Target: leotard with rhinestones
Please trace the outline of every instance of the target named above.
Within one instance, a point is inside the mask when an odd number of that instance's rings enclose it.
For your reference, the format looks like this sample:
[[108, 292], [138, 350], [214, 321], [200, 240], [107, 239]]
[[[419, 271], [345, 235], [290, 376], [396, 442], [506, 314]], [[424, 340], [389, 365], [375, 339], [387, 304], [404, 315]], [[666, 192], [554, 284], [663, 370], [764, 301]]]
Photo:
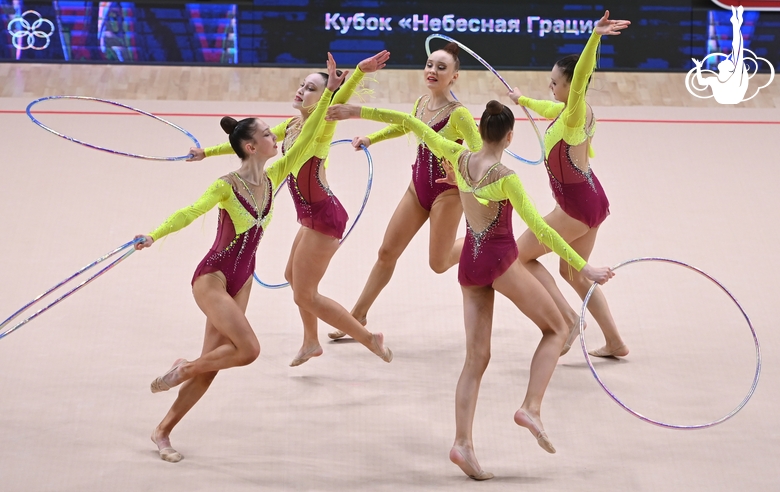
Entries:
[[220, 209], [216, 239], [210, 250], [197, 267], [193, 276], [192, 283], [202, 275], [219, 271], [225, 276], [227, 291], [233, 298], [250, 278], [255, 269], [257, 247], [272, 216], [273, 204], [273, 192], [282, 182], [314, 143], [317, 129], [322, 121], [333, 93], [326, 88], [315, 110], [303, 126], [295, 149], [291, 149], [286, 155], [266, 168], [263, 175], [260, 194], [253, 194], [247, 184], [235, 172], [217, 179], [195, 203], [174, 213], [149, 235], [155, 240], [182, 229], [216, 206]]
[[[545, 133], [545, 162], [554, 198], [564, 212], [592, 228], [600, 225], [609, 214], [609, 202], [598, 179], [590, 167], [587, 157], [594, 157], [590, 142], [595, 133], [595, 116], [588, 126], [586, 122], [587, 112], [585, 97], [588, 82], [595, 68], [596, 51], [601, 36], [593, 32], [576, 65], [571, 83], [567, 104], [532, 99], [524, 96], [519, 99], [518, 103], [531, 109], [545, 118], [553, 119]], [[576, 161], [584, 161], [584, 166], [577, 166]], [[572, 155], [581, 155], [579, 159]]]
[[412, 116], [396, 111], [364, 107], [361, 111], [362, 118], [405, 126], [416, 133], [437, 156], [442, 157], [455, 164], [453, 168], [467, 223], [467, 234], [460, 259], [458, 277], [460, 284], [466, 286], [489, 286], [508, 269], [519, 255], [512, 229], [511, 214], [513, 208], [542, 243], [557, 254], [578, 271], [582, 269], [586, 263], [542, 218], [528, 197], [517, 175], [500, 163], [496, 163], [479, 180], [471, 180], [468, 168], [468, 162], [473, 153], [462, 145], [446, 139]]
[[[327, 158], [336, 126], [336, 121], [322, 121], [318, 127], [314, 143], [299, 159], [288, 176], [287, 183], [296, 209], [298, 222], [304, 226], [335, 238], [342, 239], [348, 219], [348, 214], [327, 183], [325, 171], [328, 165]], [[279, 140], [282, 140], [282, 151], [284, 155], [295, 147], [298, 137], [297, 133], [300, 126], [300, 116], [295, 116], [276, 126], [272, 130]], [[336, 92], [331, 104], [342, 104], [348, 101], [365, 74], [358, 67], [340, 89]], [[229, 153], [229, 142], [205, 149], [206, 156]]]
[[[423, 142], [419, 142], [417, 148], [417, 156], [412, 168], [412, 180], [419, 203], [425, 210], [430, 211], [435, 200], [441, 193], [457, 187], [446, 183], [436, 183], [438, 179], [444, 178], [446, 174], [442, 166], [442, 159], [436, 157]], [[443, 137], [459, 143], [465, 142], [471, 150], [476, 151], [481, 148], [482, 142], [473, 118], [469, 111], [458, 102], [454, 100], [435, 114], [428, 124], [432, 129]], [[408, 127], [391, 126], [369, 135], [368, 139], [373, 144], [409, 133]], [[420, 119], [430, 100], [430, 96], [422, 96], [416, 101], [411, 114]]]

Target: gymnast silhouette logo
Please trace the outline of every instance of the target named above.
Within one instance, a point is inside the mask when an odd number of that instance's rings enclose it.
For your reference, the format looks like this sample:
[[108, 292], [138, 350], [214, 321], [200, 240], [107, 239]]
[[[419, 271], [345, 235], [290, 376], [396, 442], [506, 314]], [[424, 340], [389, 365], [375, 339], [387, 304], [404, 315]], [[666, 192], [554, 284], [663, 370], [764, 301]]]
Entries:
[[[7, 25], [7, 30], [11, 37], [14, 48], [21, 50], [33, 49], [34, 50], [44, 50], [50, 45], [51, 37], [55, 30], [54, 25], [51, 21], [42, 17], [41, 14], [33, 10], [27, 10], [19, 16], [12, 18]], [[46, 40], [41, 47], [39, 40]], [[27, 19], [28, 16], [33, 17], [32, 22]]]
[[[759, 91], [770, 84], [774, 77], [774, 68], [771, 63], [743, 46], [743, 38], [741, 32], [743, 7], [741, 5], [736, 9], [732, 7], [731, 23], [733, 28], [732, 51], [728, 56], [722, 53], [711, 53], [701, 61], [692, 58], [695, 67], [688, 72], [685, 79], [686, 89], [697, 98], [707, 98], [714, 97], [719, 104], [737, 104], [751, 99], [757, 95]], [[768, 81], [763, 85], [757, 88], [749, 97], [745, 97], [748, 89], [749, 81], [758, 71], [759, 60], [763, 61], [770, 68], [770, 76]], [[702, 66], [711, 57], [724, 57], [718, 64], [718, 74], [711, 70], [702, 70]], [[706, 91], [708, 87], [713, 91], [708, 95], [700, 95], [696, 93]], [[703, 77], [702, 72], [713, 74], [715, 76]]]

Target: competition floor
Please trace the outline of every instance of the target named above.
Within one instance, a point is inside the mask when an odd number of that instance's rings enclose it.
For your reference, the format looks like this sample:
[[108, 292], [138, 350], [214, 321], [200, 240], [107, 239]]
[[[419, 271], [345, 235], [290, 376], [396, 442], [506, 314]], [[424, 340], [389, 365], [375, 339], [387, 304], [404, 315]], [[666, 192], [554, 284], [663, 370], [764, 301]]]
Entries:
[[[287, 367], [300, 345], [303, 330], [290, 291], [254, 287], [247, 313], [263, 348], [259, 359], [249, 366], [227, 370], [172, 434], [172, 443], [186, 458], [176, 465], [161, 461], [148, 436], [172, 403], [175, 391], [151, 395], [148, 384], [178, 357], [197, 357], [205, 323], [189, 292], [192, 272], [214, 239], [215, 212], [130, 258], [69, 299], [0, 342], [0, 489], [7, 491], [202, 490], [400, 491], [501, 490], [575, 491], [610, 490], [653, 491], [776, 490], [780, 481], [777, 460], [780, 438], [775, 416], [780, 402], [780, 332], [775, 328], [780, 233], [773, 217], [780, 171], [775, 142], [780, 126], [776, 96], [765, 95], [765, 107], [729, 108], [694, 101], [666, 106], [620, 105], [619, 82], [594, 108], [599, 121], [592, 164], [610, 198], [612, 214], [601, 228], [591, 263], [601, 267], [639, 256], [666, 256], [696, 265], [725, 284], [744, 306], [758, 333], [764, 358], [761, 379], [754, 397], [736, 417], [714, 428], [679, 432], [648, 425], [619, 408], [595, 382], [578, 344], [560, 360], [543, 404], [542, 420], [558, 454], [548, 455], [511, 419], [524, 396], [530, 359], [540, 337], [538, 329], [504, 298], [497, 297], [491, 364], [484, 377], [474, 427], [475, 450], [482, 466], [497, 477], [481, 484], [470, 480], [447, 458], [454, 435], [454, 391], [466, 349], [456, 268], [437, 276], [427, 267], [428, 229], [424, 227], [399, 261], [394, 277], [369, 314], [369, 330], [382, 332], [396, 359], [387, 365], [357, 343], [328, 341], [329, 325], [319, 327], [325, 355], [296, 368]], [[172, 212], [194, 201], [213, 180], [238, 167], [236, 156], [216, 157], [198, 163], [142, 161], [98, 152], [61, 139], [33, 125], [23, 111], [30, 100], [45, 94], [103, 95], [57, 84], [57, 66], [49, 66], [49, 88], [25, 90], [34, 78], [2, 66], [3, 86], [19, 88], [0, 99], [1, 142], [4, 153], [0, 182], [0, 319], [92, 260], [157, 225]], [[674, 423], [693, 424], [719, 419], [739, 404], [750, 389], [756, 361], [752, 337], [736, 306], [711, 282], [684, 268], [645, 262], [620, 269], [604, 290], [631, 353], [625, 359], [594, 361], [604, 381], [631, 406], [650, 417]], [[370, 147], [375, 166], [370, 202], [355, 230], [335, 256], [320, 290], [350, 309], [366, 280], [389, 218], [409, 182], [415, 142], [404, 138]], [[37, 117], [52, 128], [100, 145], [138, 153], [180, 155], [191, 143], [176, 131], [143, 116], [104, 114], [118, 109], [96, 103], [64, 101], [40, 103]], [[225, 140], [217, 122], [222, 115], [258, 115], [272, 125], [293, 113], [287, 101], [185, 100], [129, 92], [121, 101], [170, 119], [196, 135], [205, 147]], [[290, 197], [284, 190], [258, 254], [258, 272], [266, 281], [280, 281], [296, 226]], [[344, 146], [333, 147], [327, 179], [354, 218], [366, 186], [366, 158]], [[509, 160], [543, 215], [554, 208], [544, 169]], [[376, 102], [407, 111], [423, 86], [410, 86], [379, 73]], [[527, 121], [517, 121], [515, 151], [535, 158], [539, 151]], [[372, 122], [350, 121], [339, 124], [336, 138], [350, 138], [380, 127]], [[476, 116], [500, 88], [487, 85], [479, 98], [473, 86], [465, 102]], [[549, 255], [543, 260], [576, 310], [582, 303], [557, 274], [558, 260]], [[635, 74], [629, 87], [666, 95], [656, 79]], [[591, 349], [604, 341], [592, 318], [585, 339]], [[396, 88], [392, 102], [380, 99], [383, 84]], [[516, 235], [526, 229], [516, 217]], [[545, 97], [543, 78], [537, 96]]]

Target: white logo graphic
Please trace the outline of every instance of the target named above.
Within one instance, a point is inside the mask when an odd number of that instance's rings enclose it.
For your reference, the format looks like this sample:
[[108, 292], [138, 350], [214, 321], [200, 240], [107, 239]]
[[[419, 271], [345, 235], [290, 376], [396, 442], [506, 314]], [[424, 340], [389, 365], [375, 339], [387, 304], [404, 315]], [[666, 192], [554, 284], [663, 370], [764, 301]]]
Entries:
[[[21, 50], [31, 49], [38, 50], [45, 50], [50, 44], [52, 35], [55, 29], [53, 23], [47, 19], [43, 18], [37, 11], [29, 10], [22, 13], [20, 17], [15, 17], [8, 22], [7, 29], [12, 38], [12, 43], [15, 48]], [[29, 15], [38, 17], [31, 24], [25, 17]], [[45, 39], [43, 46], [39, 46], [38, 39]]]
[[[722, 53], [711, 53], [701, 61], [692, 59], [696, 66], [687, 73], [685, 81], [687, 90], [697, 98], [707, 98], [714, 97], [719, 104], [737, 104], [751, 99], [756, 96], [761, 89], [767, 86], [774, 80], [774, 68], [771, 63], [743, 46], [743, 38], [741, 33], [743, 6], [736, 8], [732, 7], [733, 14], [730, 20], [733, 28], [732, 51], [728, 56]], [[759, 59], [769, 66], [771, 75], [766, 84], [758, 87], [752, 95], [746, 97], [749, 81], [758, 72]], [[711, 57], [723, 57], [724, 59], [718, 63], [718, 74], [711, 70], [702, 70], [702, 65]], [[693, 91], [706, 91], [707, 87], [711, 88], [712, 94], [702, 96]], [[714, 75], [707, 77], [702, 76], [702, 72]], [[745, 53], [750, 54], [746, 58]]]

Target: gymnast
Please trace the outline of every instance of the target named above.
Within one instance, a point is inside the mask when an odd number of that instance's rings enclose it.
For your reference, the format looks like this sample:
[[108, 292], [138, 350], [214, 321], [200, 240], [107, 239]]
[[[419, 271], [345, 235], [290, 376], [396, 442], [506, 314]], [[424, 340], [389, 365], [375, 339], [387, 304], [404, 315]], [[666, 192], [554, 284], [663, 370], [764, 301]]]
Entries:
[[489, 362], [494, 298], [495, 291], [505, 295], [541, 329], [542, 338], [531, 361], [529, 382], [525, 399], [514, 415], [514, 421], [531, 432], [541, 447], [551, 453], [556, 452], [543, 427], [540, 414], [542, 399], [568, 334], [568, 326], [547, 291], [522, 263], [516, 261], [518, 251], [512, 229], [512, 210], [516, 210], [535, 236], [588, 279], [602, 284], [614, 275], [610, 268], [592, 268], [542, 219], [527, 196], [517, 175], [499, 162], [513, 139], [514, 116], [510, 109], [496, 101], [489, 101], [478, 128], [484, 145], [478, 152], [471, 152], [467, 147], [444, 138], [413, 116], [395, 111], [349, 105], [330, 107], [327, 116], [329, 120], [359, 117], [406, 127], [415, 132], [436, 155], [452, 163], [451, 172], [458, 188], [467, 224], [467, 231], [459, 262], [458, 279], [462, 289], [467, 346], [466, 360], [456, 390], [456, 438], [449, 457], [467, 475], [476, 480], [490, 479], [494, 476], [480, 467], [473, 448], [472, 427], [481, 378]]
[[[392, 350], [384, 348], [382, 333], [371, 334], [338, 303], [318, 293], [318, 286], [343, 236], [348, 218], [346, 211], [328, 186], [325, 175], [326, 161], [336, 122], [326, 122], [318, 128], [315, 143], [296, 158], [298, 162], [287, 180], [301, 226], [293, 242], [285, 273], [285, 277], [292, 289], [304, 325], [304, 337], [302, 346], [290, 365], [297, 366], [323, 353], [317, 334], [318, 318], [366, 345], [388, 363], [393, 359]], [[294, 98], [293, 105], [302, 114], [289, 119], [272, 129], [274, 134], [283, 139], [282, 151], [284, 155], [294, 148], [302, 124], [308, 120], [318, 98], [329, 82], [328, 73], [313, 73], [306, 77]], [[335, 95], [331, 104], [340, 104], [347, 101], [365, 74], [374, 72], [384, 67], [390, 55], [386, 50], [360, 62], [354, 73]], [[207, 156], [225, 153], [226, 144], [222, 144], [199, 153], [193, 147], [194, 161]]]
[[[336, 74], [335, 65], [330, 58], [328, 65], [330, 77], [314, 112], [303, 126], [297, 145], [282, 158], [265, 168], [265, 163], [277, 153], [277, 139], [267, 124], [258, 119], [249, 118], [239, 121], [226, 117], [220, 122], [242, 164], [238, 170], [216, 180], [193, 205], [177, 211], [149, 235], [138, 235], [145, 240], [135, 245], [136, 249], [149, 248], [156, 240], [183, 228], [215, 206], [220, 208], [216, 241], [197, 268], [192, 280], [193, 297], [207, 318], [202, 355], [192, 362], [178, 358], [167, 373], [151, 382], [152, 393], [164, 391], [183, 383], [175, 402], [151, 436], [163, 461], [178, 462], [183, 458], [170, 444], [170, 433], [174, 427], [205, 393], [219, 370], [251, 364], [260, 353], [259, 342], [245, 315], [255, 264], [256, 249], [272, 215], [273, 191], [300, 162], [302, 157], [316, 142], [317, 129], [330, 102], [333, 92], [345, 78]], [[374, 351], [384, 355], [381, 337], [359, 337]]]
[[[557, 206], [543, 219], [554, 229], [586, 260], [590, 257], [600, 225], [609, 213], [609, 202], [598, 179], [590, 167], [589, 157], [593, 157], [590, 143], [595, 131], [595, 119], [591, 107], [585, 102], [585, 93], [595, 67], [597, 46], [602, 35], [619, 35], [621, 30], [631, 25], [629, 21], [609, 19], [609, 10], [597, 23], [581, 55], [569, 55], [558, 61], [552, 69], [549, 88], [558, 102], [536, 100], [523, 96], [517, 88], [508, 93], [512, 101], [524, 106], [553, 121], [545, 133], [545, 161], [550, 183]], [[548, 252], [529, 230], [517, 240], [520, 261], [547, 289], [570, 328], [561, 355], [567, 353], [579, 333], [579, 316], [568, 304], [550, 274], [536, 259]], [[597, 357], [623, 357], [630, 352], [621, 338], [602, 291], [597, 288], [592, 295], [588, 307], [605, 336], [606, 346], [588, 352]], [[559, 272], [583, 300], [592, 284], [581, 272], [572, 271], [565, 262], [561, 260]]]
[[[462, 239], [456, 241], [456, 232], [462, 213], [456, 187], [445, 182], [439, 182], [445, 175], [441, 160], [434, 155], [424, 143], [418, 143], [417, 156], [412, 168], [412, 180], [396, 209], [388, 225], [374, 265], [362, 292], [352, 311], [352, 315], [362, 324], [366, 324], [367, 313], [384, 287], [389, 283], [399, 257], [426, 221], [430, 219], [429, 264], [434, 273], [443, 273], [458, 262], [463, 243]], [[431, 53], [423, 72], [425, 83], [431, 93], [417, 99], [411, 113], [447, 139], [459, 142], [465, 141], [470, 149], [477, 150], [482, 146], [473, 116], [449, 92], [459, 73], [458, 45], [450, 42], [442, 49]], [[391, 125], [375, 133], [353, 139], [353, 146], [357, 149], [408, 133], [409, 127]], [[344, 331], [336, 330], [328, 335], [335, 340], [345, 335]]]

